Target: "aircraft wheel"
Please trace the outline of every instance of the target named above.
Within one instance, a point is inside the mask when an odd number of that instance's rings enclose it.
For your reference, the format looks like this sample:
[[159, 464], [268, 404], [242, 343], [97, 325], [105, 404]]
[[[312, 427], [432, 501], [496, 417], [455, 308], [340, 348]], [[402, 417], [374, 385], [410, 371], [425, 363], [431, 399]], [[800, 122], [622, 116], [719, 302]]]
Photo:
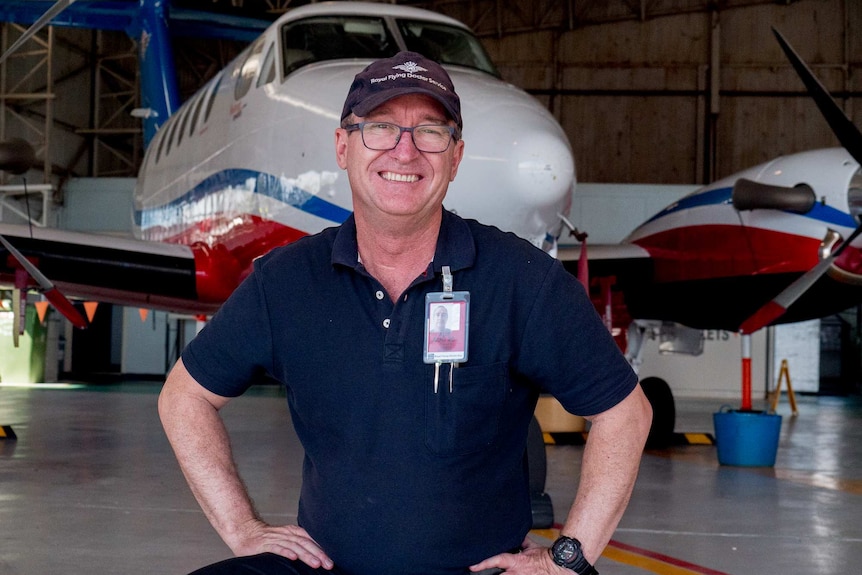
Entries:
[[653, 409], [652, 423], [646, 445], [647, 448], [656, 449], [664, 448], [670, 445], [674, 439], [675, 417], [675, 407], [673, 395], [668, 385], [663, 379], [656, 377], [648, 377], [640, 382], [642, 388]]
[[547, 461], [543, 433], [535, 415], [530, 424], [527, 442], [527, 461], [529, 473], [529, 482], [533, 523], [533, 529], [546, 529], [552, 527], [554, 519], [552, 502], [548, 494], [544, 493], [547, 469]]

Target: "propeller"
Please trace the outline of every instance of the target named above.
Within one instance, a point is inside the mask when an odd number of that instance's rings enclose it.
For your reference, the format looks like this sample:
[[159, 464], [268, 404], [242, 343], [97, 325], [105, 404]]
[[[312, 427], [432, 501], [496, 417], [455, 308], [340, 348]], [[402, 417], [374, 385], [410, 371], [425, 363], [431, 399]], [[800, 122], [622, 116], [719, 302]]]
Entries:
[[17, 261], [21, 266], [39, 285], [43, 294], [54, 307], [76, 327], [83, 329], [87, 327], [88, 322], [67, 298], [59, 291], [49, 279], [41, 272], [18, 250], [0, 234], [0, 242]]
[[[785, 54], [791, 63], [835, 135], [841, 144], [858, 163], [862, 164], [862, 134], [831, 97], [826, 89], [778, 31], [773, 27], [773, 32]], [[847, 246], [862, 233], [861, 223], [844, 242], [831, 254], [796, 280], [742, 323], [739, 330], [744, 334], [750, 334], [776, 320], [826, 272]]]
[[54, 18], [60, 13], [72, 4], [76, 0], [59, 0], [53, 5], [16, 40], [0, 57], [0, 65], [22, 45], [38, 32]]
[[771, 300], [764, 305], [756, 312], [742, 323], [739, 330], [743, 334], [750, 334], [769, 324], [777, 319], [823, 275], [851, 242], [862, 233], [862, 225], [860, 225], [853, 232], [829, 257], [822, 259], [819, 263], [797, 279]]
[[[39, 285], [44, 295], [62, 315], [78, 328], [86, 328], [88, 324], [73, 305], [54, 285], [47, 277], [43, 274], [1, 235], [0, 242], [17, 261], [21, 266]], [[0, 142], [0, 170], [16, 175], [23, 174], [35, 165], [35, 153], [31, 145], [23, 140], [16, 138], [6, 142]], [[76, 0], [58, 0], [29, 27], [0, 57], [0, 64], [4, 63], [10, 56]], [[20, 317], [22, 310], [20, 306], [23, 296], [17, 303], [16, 317]], [[15, 346], [17, 347], [17, 329], [16, 329]]]

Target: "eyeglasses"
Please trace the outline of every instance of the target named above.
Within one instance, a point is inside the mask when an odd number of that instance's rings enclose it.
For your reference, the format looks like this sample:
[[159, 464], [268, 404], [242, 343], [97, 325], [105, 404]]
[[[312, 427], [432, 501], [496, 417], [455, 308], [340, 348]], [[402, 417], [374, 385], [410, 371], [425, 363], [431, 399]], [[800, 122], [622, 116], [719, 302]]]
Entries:
[[404, 132], [410, 132], [414, 144], [419, 151], [429, 153], [441, 153], [447, 150], [451, 141], [459, 136], [456, 128], [443, 125], [420, 125], [412, 127], [404, 127], [386, 122], [374, 122], [370, 121], [343, 126], [349, 132], [360, 130], [363, 143], [368, 149], [379, 151], [386, 151], [394, 149], [398, 144]]

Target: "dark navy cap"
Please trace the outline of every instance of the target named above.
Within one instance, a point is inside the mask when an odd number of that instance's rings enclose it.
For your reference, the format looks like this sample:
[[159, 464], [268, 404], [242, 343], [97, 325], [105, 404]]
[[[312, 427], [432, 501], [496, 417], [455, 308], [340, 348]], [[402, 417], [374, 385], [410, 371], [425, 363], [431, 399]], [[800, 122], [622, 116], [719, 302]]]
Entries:
[[356, 75], [348, 93], [341, 116], [342, 122], [351, 112], [360, 117], [366, 116], [376, 108], [394, 97], [410, 94], [425, 94], [438, 100], [460, 129], [462, 125], [460, 101], [448, 73], [437, 63], [415, 52], [403, 51], [390, 58], [375, 61]]

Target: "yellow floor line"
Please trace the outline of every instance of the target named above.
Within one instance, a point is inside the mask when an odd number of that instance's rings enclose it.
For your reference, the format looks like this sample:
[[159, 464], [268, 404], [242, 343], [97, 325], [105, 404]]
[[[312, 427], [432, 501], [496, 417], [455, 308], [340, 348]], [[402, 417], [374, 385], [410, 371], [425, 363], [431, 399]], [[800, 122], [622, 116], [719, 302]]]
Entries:
[[[713, 574], [720, 575], [720, 572], [692, 565], [693, 569], [683, 566], [688, 563], [680, 560], [678, 565], [673, 564], [674, 559], [669, 557], [665, 560], [627, 549], [620, 548], [620, 544], [612, 541], [605, 549], [602, 554], [603, 558], [634, 567], [659, 575], [696, 575]], [[533, 536], [543, 539], [540, 543], [548, 545], [559, 536], [559, 527], [545, 529], [534, 529], [529, 533]]]
[[602, 557], [621, 563], [642, 569], [660, 575], [700, 575], [699, 572], [688, 569], [678, 566], [671, 565], [662, 561], [644, 556], [636, 553], [608, 546], [603, 553]]
[[855, 494], [862, 494], [862, 480], [850, 480], [833, 477], [821, 473], [787, 469], [776, 468], [774, 471], [774, 476], [779, 479], [816, 487], [835, 490]]

